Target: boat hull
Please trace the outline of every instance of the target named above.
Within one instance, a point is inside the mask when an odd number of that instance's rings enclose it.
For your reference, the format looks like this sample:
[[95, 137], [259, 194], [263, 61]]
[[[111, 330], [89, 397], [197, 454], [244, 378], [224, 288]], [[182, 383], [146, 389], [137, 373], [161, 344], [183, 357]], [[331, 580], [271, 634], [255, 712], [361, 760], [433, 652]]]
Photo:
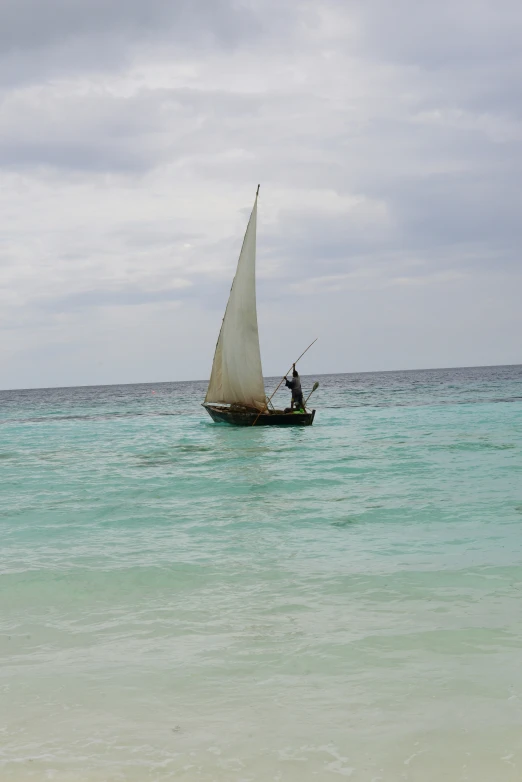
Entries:
[[304, 413], [286, 413], [283, 411], [274, 411], [264, 412], [260, 414], [255, 411], [232, 410], [204, 404], [203, 405], [213, 420], [218, 423], [226, 423], [237, 426], [312, 426], [315, 415], [315, 410]]

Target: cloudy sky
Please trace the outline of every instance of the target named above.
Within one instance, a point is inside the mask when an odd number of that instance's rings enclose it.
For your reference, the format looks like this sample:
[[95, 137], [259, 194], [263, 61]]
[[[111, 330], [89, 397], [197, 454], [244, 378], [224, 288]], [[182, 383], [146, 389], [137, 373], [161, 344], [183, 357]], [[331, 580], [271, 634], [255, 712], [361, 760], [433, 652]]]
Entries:
[[0, 0], [0, 388], [193, 379], [208, 378], [215, 343], [256, 186], [261, 183], [258, 230], [258, 313], [265, 375], [281, 373], [313, 338], [320, 337], [301, 368], [307, 373], [512, 363], [522, 362], [521, 178], [522, 174], [522, 5], [519, 0], [251, 0]]

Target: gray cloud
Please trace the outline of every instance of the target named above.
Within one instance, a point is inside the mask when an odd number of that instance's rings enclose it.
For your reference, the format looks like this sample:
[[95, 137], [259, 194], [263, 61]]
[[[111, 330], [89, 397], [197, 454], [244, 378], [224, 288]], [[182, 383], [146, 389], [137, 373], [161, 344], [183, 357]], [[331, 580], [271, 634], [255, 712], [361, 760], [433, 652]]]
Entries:
[[[175, 46], [181, 43], [192, 46], [205, 42], [209, 45], [216, 43], [228, 47], [260, 35], [266, 27], [265, 17], [260, 11], [239, 0], [149, 0], [146, 4], [139, 0], [89, 0], [46, 0], [45, 4], [38, 0], [3, 0], [0, 9], [0, 46], [4, 55], [14, 52], [31, 52], [46, 49], [61, 49], [71, 42], [76, 45], [93, 38], [104, 52], [109, 40], [121, 51], [133, 43], [147, 43], [158, 39]], [[80, 48], [80, 61], [83, 53]]]
[[[358, 47], [382, 59], [412, 64], [417, 68], [445, 70], [448, 66], [466, 69], [475, 64], [481, 66], [520, 55], [520, 32], [522, 28], [522, 10], [517, 0], [505, 0], [501, 3], [485, 0], [455, 3], [450, 0], [441, 0], [436, 4], [421, 4], [405, 0], [397, 0], [392, 5], [384, 0], [375, 0], [368, 4], [355, 3], [354, 14], [360, 34], [357, 43]], [[342, 11], [342, 0], [338, 0], [337, 9]]]
[[250, 121], [260, 110], [254, 96], [192, 89], [139, 89], [129, 96], [115, 95], [105, 90], [93, 90], [91, 94], [77, 94], [52, 85], [18, 91], [4, 99], [0, 127], [0, 165], [10, 167], [43, 165], [52, 167], [85, 170], [142, 172], [161, 164], [216, 150], [216, 139], [223, 144], [226, 131], [223, 122], [231, 124], [241, 119]]
[[159, 302], [178, 301], [180, 297], [180, 290], [186, 287], [183, 280], [177, 287], [153, 291], [148, 291], [138, 288], [120, 288], [114, 291], [104, 290], [90, 290], [45, 302], [46, 308], [56, 311], [62, 312], [75, 311], [79, 308], [115, 305], [132, 306]]
[[162, 48], [164, 57], [174, 59], [187, 52], [235, 49], [249, 45], [253, 41], [269, 36], [271, 23], [277, 23], [280, 35], [295, 21], [295, 11], [289, 12], [286, 4], [267, 0], [263, 6], [243, 0], [154, 0], [91, 0], [45, 0], [4, 0], [0, 5], [0, 84], [34, 82], [43, 77], [53, 78], [88, 71], [102, 73], [123, 68], [133, 62], [137, 51]]

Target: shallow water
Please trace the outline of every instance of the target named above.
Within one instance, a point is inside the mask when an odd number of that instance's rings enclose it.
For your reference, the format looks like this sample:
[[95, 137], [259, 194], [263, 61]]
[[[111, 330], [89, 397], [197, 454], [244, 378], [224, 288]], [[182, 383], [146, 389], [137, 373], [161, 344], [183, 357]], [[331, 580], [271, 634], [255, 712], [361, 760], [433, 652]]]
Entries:
[[518, 782], [522, 777], [522, 611], [522, 366], [325, 376], [313, 399], [318, 411], [314, 427], [305, 429], [235, 428], [212, 423], [200, 405], [206, 384], [186, 383], [0, 392], [0, 639], [2, 719], [0, 726], [0, 780], [134, 780], [239, 781], [352, 779], [358, 782], [447, 781]]

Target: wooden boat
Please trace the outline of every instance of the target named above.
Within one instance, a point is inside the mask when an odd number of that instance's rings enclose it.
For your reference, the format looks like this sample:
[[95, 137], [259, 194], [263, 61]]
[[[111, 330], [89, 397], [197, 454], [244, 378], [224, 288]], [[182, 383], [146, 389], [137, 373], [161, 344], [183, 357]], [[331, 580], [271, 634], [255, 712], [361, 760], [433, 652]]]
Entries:
[[213, 405], [204, 404], [205, 408], [214, 421], [220, 423], [229, 423], [238, 426], [265, 426], [269, 425], [286, 426], [308, 426], [312, 425], [315, 415], [315, 410], [302, 412], [294, 412], [290, 413], [283, 410], [270, 410], [259, 413], [258, 411], [245, 408], [239, 409], [220, 407]]
[[209, 384], [203, 405], [214, 421], [239, 426], [311, 426], [314, 420], [316, 410], [308, 411], [305, 406], [301, 412], [273, 409], [265, 393], [261, 359], [257, 318], [255, 273], [258, 187], [254, 205], [250, 216], [216, 347]]

